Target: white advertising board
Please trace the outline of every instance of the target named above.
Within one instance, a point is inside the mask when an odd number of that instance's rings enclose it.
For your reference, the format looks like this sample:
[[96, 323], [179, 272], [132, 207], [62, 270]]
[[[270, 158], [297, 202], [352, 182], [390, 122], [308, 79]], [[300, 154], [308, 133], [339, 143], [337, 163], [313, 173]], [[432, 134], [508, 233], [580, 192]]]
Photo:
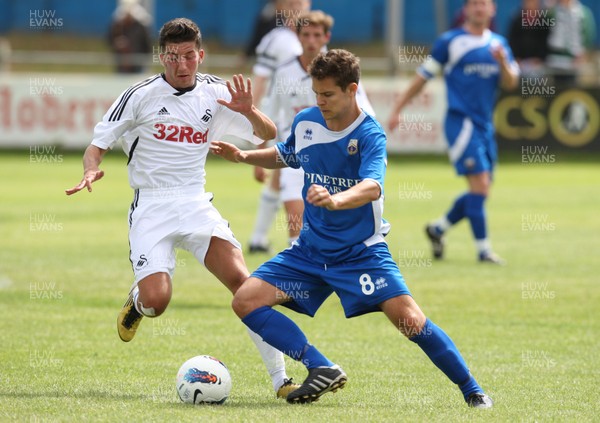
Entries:
[[[119, 94], [145, 76], [58, 74], [0, 74], [0, 148], [29, 148], [33, 146], [54, 145], [69, 149], [83, 149], [90, 143], [94, 127]], [[446, 101], [443, 83], [439, 78], [428, 83], [422, 93], [403, 111], [403, 121], [399, 129], [388, 134], [388, 152], [442, 152], [446, 149], [443, 134], [443, 119]], [[364, 78], [363, 83], [379, 120], [385, 129], [394, 97], [410, 81], [398, 78]]]

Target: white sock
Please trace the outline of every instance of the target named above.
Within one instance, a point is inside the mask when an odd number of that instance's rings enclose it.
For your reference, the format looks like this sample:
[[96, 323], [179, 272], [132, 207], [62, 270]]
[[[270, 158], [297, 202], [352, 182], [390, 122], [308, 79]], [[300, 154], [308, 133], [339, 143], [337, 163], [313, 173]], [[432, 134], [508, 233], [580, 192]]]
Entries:
[[450, 222], [447, 219], [445, 215], [433, 222], [433, 223], [437, 228], [443, 232], [445, 232], [452, 226]]
[[268, 245], [268, 236], [269, 230], [274, 220], [279, 207], [279, 192], [272, 189], [266, 185], [261, 194], [254, 230], [250, 240], [250, 245], [259, 245], [264, 246]]
[[134, 289], [133, 294], [133, 301], [135, 309], [142, 315], [148, 317], [155, 317], [156, 315], [154, 308], [150, 307], [148, 308], [144, 307], [140, 300], [138, 302], [139, 290], [136, 285]]
[[490, 252], [491, 252], [491, 245], [490, 241], [486, 238], [482, 239], [480, 239], [476, 240], [476, 244], [479, 254]]
[[140, 310], [139, 307], [138, 303], [139, 289], [137, 285], [133, 288], [132, 293], [132, 295], [134, 307], [138, 313], [143, 314]]
[[248, 328], [246, 328], [250, 337], [255, 344], [269, 373], [275, 392], [283, 385], [285, 379], [287, 379], [287, 374], [286, 374], [284, 357], [282, 353], [262, 340], [260, 336]]

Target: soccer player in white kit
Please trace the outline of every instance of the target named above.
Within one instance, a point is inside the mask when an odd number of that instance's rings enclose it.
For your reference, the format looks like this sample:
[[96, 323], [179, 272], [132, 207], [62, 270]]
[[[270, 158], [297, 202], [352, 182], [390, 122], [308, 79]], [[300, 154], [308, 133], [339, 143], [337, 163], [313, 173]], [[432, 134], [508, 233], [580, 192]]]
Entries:
[[[275, 138], [276, 128], [272, 121], [253, 106], [250, 81], [245, 85], [242, 75], [233, 76], [234, 87], [214, 76], [196, 73], [204, 58], [200, 29], [190, 19], [178, 18], [165, 23], [160, 32], [160, 59], [165, 71], [131, 87], [121, 94], [95, 128], [93, 140], [84, 153], [84, 174], [82, 182], [66, 192], [69, 196], [85, 188], [92, 191], [92, 183], [102, 178], [105, 173], [98, 168], [105, 153], [123, 139], [123, 147], [128, 157], [129, 183], [135, 191], [129, 214], [130, 258], [135, 278], [129, 297], [117, 319], [119, 337], [126, 342], [132, 339], [143, 317], [157, 317], [164, 312], [170, 300], [176, 259], [175, 248], [187, 249], [234, 294], [249, 275], [239, 244], [223, 218], [211, 203], [212, 194], [205, 192], [205, 162], [211, 140], [219, 139], [224, 135], [234, 135], [247, 140]], [[283, 398], [296, 386], [286, 377], [283, 355], [249, 331], [269, 371], [275, 391]]]
[[268, 88], [272, 75], [277, 67], [288, 60], [302, 53], [302, 48], [298, 40], [295, 29], [298, 17], [301, 13], [309, 10], [311, 3], [309, 0], [276, 0], [278, 13], [276, 17], [276, 27], [267, 33], [261, 40], [256, 48], [256, 62], [252, 69], [253, 73], [254, 88], [253, 93], [255, 104], [260, 104]]
[[[316, 96], [312, 88], [312, 80], [307, 70], [308, 66], [315, 57], [325, 49], [331, 37], [331, 29], [334, 23], [333, 17], [319, 10], [305, 12], [299, 15], [296, 28], [302, 48], [302, 54], [289, 60], [277, 68], [273, 75], [264, 113], [274, 121], [277, 127], [277, 142], [283, 142], [288, 138], [294, 118], [299, 111], [316, 105]], [[287, 216], [288, 244], [291, 245], [298, 237], [303, 226], [302, 217], [304, 206], [302, 191], [304, 183], [304, 170], [286, 167], [280, 170], [280, 193], [279, 197], [284, 206]], [[374, 111], [360, 82], [356, 94], [357, 104], [368, 114], [375, 116]]]
[[[277, 0], [278, 15], [276, 17], [276, 27], [265, 35], [256, 48], [257, 60], [253, 68], [253, 95], [255, 103], [265, 110], [269, 99], [264, 95], [268, 92], [273, 75], [278, 66], [302, 54], [302, 47], [298, 39], [296, 28], [301, 13], [310, 10], [311, 1], [307, 0]], [[279, 207], [280, 199], [280, 173], [278, 169], [271, 172], [269, 181], [265, 185], [260, 196], [256, 220], [249, 244], [249, 252], [265, 252], [269, 250], [267, 236], [270, 227]], [[267, 172], [261, 167], [254, 167], [254, 178], [261, 183], [267, 181]], [[259, 148], [267, 147], [266, 143]]]

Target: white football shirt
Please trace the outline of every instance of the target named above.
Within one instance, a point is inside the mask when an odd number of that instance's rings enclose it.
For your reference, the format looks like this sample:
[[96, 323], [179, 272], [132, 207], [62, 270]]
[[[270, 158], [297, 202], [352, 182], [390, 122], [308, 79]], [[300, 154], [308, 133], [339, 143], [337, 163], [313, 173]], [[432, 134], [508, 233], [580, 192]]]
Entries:
[[261, 40], [256, 49], [256, 62], [253, 68], [253, 73], [258, 76], [270, 78], [278, 66], [291, 59], [302, 54], [303, 50], [297, 35], [293, 30], [287, 27], [276, 27], [266, 34]]
[[[312, 88], [312, 79], [302, 65], [298, 56], [278, 66], [272, 77], [268, 95], [268, 99], [262, 111], [273, 120], [277, 127], [277, 142], [285, 141], [290, 134], [293, 121], [297, 113], [306, 108], [316, 106], [316, 96]], [[357, 102], [360, 108], [370, 115], [375, 116], [375, 113], [360, 82], [356, 96]]]
[[[189, 89], [177, 90], [167, 83], [162, 74], [151, 77], [132, 86], [119, 96], [95, 128], [92, 144], [103, 149], [112, 149], [121, 138], [122, 146], [128, 157], [129, 185], [135, 189], [143, 188], [160, 189], [205, 184], [205, 164], [211, 140], [220, 140], [224, 135], [231, 135], [254, 142], [252, 125], [244, 116], [217, 103], [217, 99], [231, 100], [231, 96], [223, 80], [213, 75], [197, 73], [195, 85]], [[264, 142], [258, 138], [255, 142]]]

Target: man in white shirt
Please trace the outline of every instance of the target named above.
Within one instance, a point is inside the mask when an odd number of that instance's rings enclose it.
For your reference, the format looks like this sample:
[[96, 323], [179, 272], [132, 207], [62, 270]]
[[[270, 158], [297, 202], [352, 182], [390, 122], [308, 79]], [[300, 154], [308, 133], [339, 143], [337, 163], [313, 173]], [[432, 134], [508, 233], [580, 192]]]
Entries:
[[[213, 195], [205, 191], [205, 162], [211, 140], [218, 140], [224, 135], [234, 135], [250, 141], [260, 138], [258, 142], [275, 137], [276, 129], [272, 121], [253, 106], [250, 81], [245, 85], [242, 75], [233, 76], [233, 86], [214, 76], [196, 73], [204, 58], [200, 30], [194, 22], [184, 18], [178, 18], [165, 23], [160, 32], [160, 59], [165, 71], [128, 88], [113, 104], [95, 129], [92, 143], [86, 150], [83, 158], [84, 174], [82, 182], [66, 192], [69, 196], [85, 188], [92, 191], [92, 183], [102, 178], [104, 173], [99, 167], [105, 153], [123, 139], [123, 147], [128, 157], [129, 182], [135, 193], [129, 214], [130, 259], [135, 277], [128, 299], [117, 319], [118, 336], [126, 343], [132, 339], [143, 317], [157, 317], [164, 312], [170, 300], [176, 259], [175, 248], [187, 249], [234, 294], [249, 274], [244, 261], [240, 245], [224, 220], [211, 202]], [[282, 354], [265, 343], [256, 334], [249, 332], [267, 366], [278, 396], [285, 397], [294, 386], [287, 378]]]
[[261, 40], [256, 49], [256, 62], [253, 68], [253, 80], [254, 86], [253, 93], [255, 104], [260, 104], [268, 88], [269, 82], [276, 68], [283, 63], [292, 58], [302, 53], [302, 48], [298, 39], [296, 31], [296, 24], [301, 13], [310, 10], [311, 1], [307, 0], [276, 0], [276, 27], [267, 33]]
[[[269, 85], [274, 73], [278, 66], [302, 54], [302, 47], [298, 38], [296, 29], [301, 14], [310, 10], [311, 0], [276, 0], [276, 27], [265, 35], [256, 48], [257, 61], [253, 68], [253, 96], [256, 105], [260, 105], [262, 109], [268, 107], [268, 100], [265, 96], [269, 89]], [[279, 206], [280, 176], [279, 170], [271, 172], [271, 176], [261, 193], [254, 230], [251, 236], [249, 249], [251, 253], [268, 251], [267, 234]], [[267, 174], [264, 168], [254, 167], [254, 176], [257, 181], [264, 183], [267, 179]], [[266, 147], [267, 143], [260, 147]]]

